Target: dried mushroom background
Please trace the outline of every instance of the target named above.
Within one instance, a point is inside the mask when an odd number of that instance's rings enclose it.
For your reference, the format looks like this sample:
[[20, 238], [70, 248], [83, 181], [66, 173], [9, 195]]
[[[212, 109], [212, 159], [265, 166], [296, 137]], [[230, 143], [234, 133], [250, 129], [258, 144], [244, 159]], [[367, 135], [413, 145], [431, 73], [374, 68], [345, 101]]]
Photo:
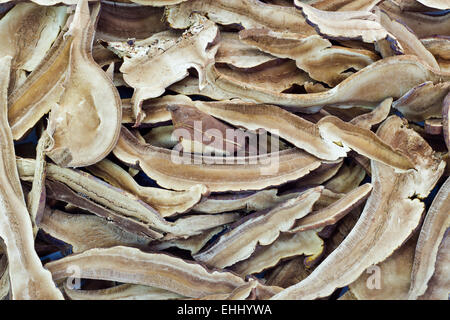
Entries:
[[141, 300], [195, 299], [208, 300], [325, 299], [450, 299], [449, 255], [450, 201], [450, 0], [124, 0], [66, 0], [0, 1], [0, 299]]

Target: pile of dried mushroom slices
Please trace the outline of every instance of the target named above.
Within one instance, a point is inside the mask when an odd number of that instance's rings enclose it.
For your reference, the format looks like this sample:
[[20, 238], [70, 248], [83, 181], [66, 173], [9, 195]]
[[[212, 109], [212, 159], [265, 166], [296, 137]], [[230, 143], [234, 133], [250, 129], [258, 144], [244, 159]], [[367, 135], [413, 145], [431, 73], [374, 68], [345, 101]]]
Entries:
[[450, 0], [134, 0], [124, 1], [52, 0], [0, 1], [0, 299], [229, 299], [447, 299], [450, 291], [450, 240], [447, 232], [450, 226]]

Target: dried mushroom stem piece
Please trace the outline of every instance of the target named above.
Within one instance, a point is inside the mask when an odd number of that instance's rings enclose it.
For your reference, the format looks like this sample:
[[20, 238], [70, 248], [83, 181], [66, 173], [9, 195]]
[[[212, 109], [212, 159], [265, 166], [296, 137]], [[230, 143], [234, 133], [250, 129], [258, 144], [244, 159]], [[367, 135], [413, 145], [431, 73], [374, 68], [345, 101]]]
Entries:
[[62, 279], [71, 275], [67, 272], [69, 266], [79, 266], [81, 278], [106, 280], [150, 286], [167, 290], [184, 296], [197, 298], [209, 294], [232, 292], [235, 288], [246, 283], [241, 278], [229, 272], [217, 271], [212, 271], [195, 262], [191, 262], [175, 257], [159, 253], [145, 253], [135, 248], [119, 246], [107, 249], [92, 249], [79, 254], [75, 254], [46, 264], [46, 268], [51, 272], [55, 280]]
[[185, 191], [175, 191], [151, 187], [142, 187], [123, 169], [118, 165], [107, 159], [86, 168], [94, 175], [101, 178], [114, 186], [130, 193], [137, 197], [151, 206], [159, 212], [161, 216], [165, 217], [188, 211], [200, 201], [203, 195], [207, 195], [208, 191], [206, 187], [202, 185], [194, 185]]
[[54, 284], [48, 271], [44, 269], [34, 248], [34, 239], [31, 221], [25, 203], [16, 166], [13, 139], [7, 116], [7, 91], [12, 57], [7, 56], [0, 59], [0, 100], [0, 139], [1, 143], [0, 154], [0, 175], [1, 179], [0, 198], [0, 236], [4, 241], [9, 264], [9, 277], [11, 285], [12, 298], [20, 300], [25, 299], [63, 299], [62, 295]]
[[[199, 155], [195, 157], [191, 154], [180, 155], [178, 151], [171, 151], [142, 143], [123, 126], [119, 141], [113, 152], [116, 157], [125, 163], [138, 166], [151, 178], [155, 180], [161, 187], [177, 190], [187, 190], [194, 185], [203, 184], [212, 192], [251, 190], [259, 190], [271, 186], [279, 185], [288, 181], [297, 179], [309, 173], [320, 165], [320, 161], [314, 157], [298, 150], [292, 149], [263, 155], [244, 157], [209, 157]], [[228, 173], [233, 169], [233, 175]]]
[[339, 245], [306, 279], [276, 295], [274, 299], [313, 299], [330, 295], [337, 288], [344, 287], [357, 279], [367, 268], [384, 260], [388, 257], [407, 240], [420, 223], [424, 209], [424, 204], [417, 197], [423, 198], [427, 196], [442, 175], [444, 168], [444, 162], [437, 160], [431, 147], [413, 130], [406, 128], [402, 120], [396, 116], [391, 116], [378, 128], [378, 136], [395, 148], [399, 148], [413, 160], [417, 171], [410, 171], [403, 173], [396, 173], [392, 168], [377, 161], [371, 161], [373, 190], [357, 223], [347, 236]]
[[344, 149], [332, 143], [322, 139], [315, 124], [293, 114], [274, 105], [246, 103], [241, 101], [221, 102], [203, 102], [197, 101], [193, 103], [198, 109], [213, 116], [237, 126], [245, 127], [250, 130], [255, 130], [263, 129], [285, 139], [298, 147], [319, 158], [327, 160], [336, 160], [341, 157], [345, 157], [346, 153]]
[[447, 150], [450, 151], [450, 93], [448, 93], [444, 99], [442, 109], [442, 130], [444, 138], [445, 143], [447, 147]]
[[278, 237], [281, 232], [289, 230], [296, 220], [304, 216], [310, 212], [314, 203], [319, 199], [322, 187], [317, 187], [308, 190], [299, 196], [283, 203], [270, 210], [256, 212], [237, 222], [237, 225], [231, 227], [231, 230], [221, 236], [209, 247], [194, 256], [194, 259], [215, 267], [222, 268], [232, 265], [251, 256], [258, 244], [264, 246], [273, 243]]
[[94, 290], [80, 290], [68, 288], [66, 282], [64, 285], [64, 291], [71, 300], [162, 300], [185, 299], [186, 297], [170, 291], [149, 286], [130, 284], [123, 284], [112, 287], [111, 288]]
[[389, 115], [391, 108], [392, 103], [394, 98], [387, 98], [381, 102], [378, 106], [371, 111], [367, 113], [357, 116], [350, 121], [349, 122], [350, 124], [355, 125], [361, 128], [367, 129], [371, 129], [371, 127], [380, 123], [386, 119]]
[[321, 136], [326, 140], [342, 144], [346, 147], [356, 151], [360, 154], [365, 156], [372, 160], [375, 160], [392, 167], [399, 171], [399, 172], [415, 168], [413, 162], [404, 153], [392, 148], [389, 144], [386, 143], [370, 130], [361, 128], [352, 124], [345, 122], [334, 116], [326, 116], [320, 120], [317, 124]]
[[421, 229], [415, 252], [411, 276], [411, 285], [408, 297], [410, 299], [416, 299], [425, 293], [428, 287], [428, 284], [435, 271], [437, 256], [440, 244], [447, 235], [450, 225], [450, 178], [447, 178], [434, 199], [428, 211]]
[[[134, 43], [134, 49], [138, 52], [130, 58], [125, 57], [120, 70], [126, 83], [133, 87], [135, 91], [131, 100], [132, 104], [133, 115], [136, 121], [135, 125], [139, 125], [145, 117], [142, 107], [143, 100], [158, 97], [162, 95], [167, 87], [174, 83], [183, 79], [189, 74], [188, 69], [195, 68], [199, 75], [199, 88], [201, 89], [206, 85], [206, 81], [204, 69], [207, 65], [213, 63], [218, 47], [215, 43], [219, 33], [218, 27], [212, 22], [202, 17], [196, 15], [196, 21], [183, 35], [174, 42], [164, 43], [162, 40], [155, 43], [150, 43], [141, 47], [136, 48], [139, 43]], [[159, 78], [159, 82], [154, 80]]]

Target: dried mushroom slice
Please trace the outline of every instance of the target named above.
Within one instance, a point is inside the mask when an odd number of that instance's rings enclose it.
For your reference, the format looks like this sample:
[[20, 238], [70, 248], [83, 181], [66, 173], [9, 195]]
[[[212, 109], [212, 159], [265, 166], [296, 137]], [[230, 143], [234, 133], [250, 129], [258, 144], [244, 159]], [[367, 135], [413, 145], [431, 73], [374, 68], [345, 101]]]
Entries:
[[225, 293], [231, 292], [237, 287], [245, 283], [241, 278], [229, 272], [209, 270], [197, 263], [160, 253], [145, 253], [135, 248], [120, 246], [106, 249], [92, 249], [79, 254], [75, 254], [46, 264], [46, 268], [52, 273], [54, 281], [71, 276], [67, 268], [71, 266], [77, 266], [80, 270], [80, 277], [87, 279], [99, 279], [150, 286], [167, 290], [184, 296], [197, 298], [208, 294]]
[[375, 109], [370, 112], [357, 116], [350, 121], [349, 123], [365, 129], [371, 129], [371, 127], [380, 123], [385, 120], [388, 116], [390, 112], [392, 103], [394, 98], [387, 98], [381, 102]]
[[148, 143], [154, 146], [168, 149], [172, 149], [174, 147], [178, 144], [178, 139], [172, 134], [174, 130], [173, 124], [166, 126], [161, 126], [153, 128], [146, 134], [143, 137], [146, 143]]
[[428, 211], [421, 229], [414, 256], [414, 262], [411, 275], [411, 285], [408, 297], [410, 299], [416, 299], [424, 294], [428, 288], [428, 284], [435, 271], [437, 257], [440, 244], [447, 235], [450, 227], [450, 178], [447, 178], [434, 199]]
[[311, 2], [311, 6], [317, 9], [325, 11], [370, 11], [380, 0], [358, 0], [354, 1], [344, 0], [318, 0], [316, 1], [307, 1]]
[[264, 246], [271, 244], [276, 240], [281, 232], [289, 230], [292, 226], [295, 220], [304, 216], [310, 212], [314, 203], [318, 200], [322, 189], [321, 186], [307, 190], [302, 194], [279, 205], [272, 209], [254, 213], [237, 222], [237, 225], [231, 227], [231, 230], [221, 236], [209, 247], [195, 255], [193, 258], [210, 266], [221, 268], [227, 267], [250, 257], [258, 244]]
[[448, 94], [447, 94], [443, 102], [442, 111], [442, 128], [444, 139], [446, 145], [448, 150], [450, 151], [450, 93]]
[[416, 0], [419, 2], [424, 5], [428, 7], [442, 10], [446, 10], [450, 9], [450, 4], [448, 0]]
[[357, 223], [347, 236], [339, 245], [306, 279], [274, 296], [273, 299], [311, 299], [328, 296], [336, 289], [349, 284], [356, 280], [367, 268], [384, 260], [388, 257], [407, 240], [420, 223], [424, 209], [424, 204], [419, 199], [427, 196], [442, 175], [444, 168], [444, 162], [437, 160], [430, 146], [416, 133], [412, 130], [407, 128], [401, 119], [396, 116], [390, 116], [378, 130], [378, 136], [394, 147], [400, 149], [412, 159], [417, 170], [403, 173], [397, 173], [390, 167], [376, 161], [371, 161], [373, 190]]
[[431, 52], [435, 58], [442, 72], [449, 73], [450, 71], [450, 37], [446, 36], [436, 36], [432, 37], [429, 37], [421, 39], [420, 40], [427, 50]]
[[[7, 256], [3, 253], [0, 258], [0, 301], [6, 298], [8, 295], [10, 291], [9, 271], [8, 264]], [[0, 242], [2, 242], [1, 239]]]
[[0, 72], [2, 76], [0, 80], [0, 138], [1, 144], [0, 169], [2, 181], [0, 191], [0, 236], [4, 241], [8, 258], [12, 298], [17, 300], [28, 299], [63, 299], [62, 295], [54, 284], [48, 271], [44, 269], [34, 248], [34, 236], [30, 217], [25, 204], [24, 197], [21, 187], [17, 170], [15, 156], [12, 133], [8, 123], [7, 112], [7, 91], [9, 83], [9, 77], [12, 57], [7, 56], [0, 59]]

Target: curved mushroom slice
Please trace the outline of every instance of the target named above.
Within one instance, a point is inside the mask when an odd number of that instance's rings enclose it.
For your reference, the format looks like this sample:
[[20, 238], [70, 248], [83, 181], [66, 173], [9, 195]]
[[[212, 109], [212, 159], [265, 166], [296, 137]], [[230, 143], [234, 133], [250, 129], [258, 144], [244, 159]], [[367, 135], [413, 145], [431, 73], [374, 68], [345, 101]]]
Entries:
[[371, 162], [373, 174], [372, 178], [373, 190], [356, 225], [342, 242], [306, 279], [274, 296], [273, 299], [311, 299], [328, 296], [337, 288], [347, 285], [357, 279], [367, 268], [384, 260], [406, 240], [420, 223], [424, 209], [424, 205], [417, 197], [423, 198], [427, 196], [439, 179], [444, 169], [444, 163], [436, 159], [430, 146], [413, 130], [406, 128], [402, 120], [395, 116], [390, 116], [378, 130], [378, 135], [384, 140], [395, 148], [399, 148], [413, 160], [417, 171], [410, 171], [398, 174], [390, 167], [376, 161]]
[[182, 299], [186, 297], [167, 290], [148, 286], [131, 284], [123, 284], [112, 287], [111, 288], [95, 290], [83, 290], [69, 289], [65, 283], [64, 291], [71, 300], [163, 300]]
[[[197, 20], [181, 37], [174, 42], [171, 41], [164, 43], [163, 39], [154, 43], [145, 44], [149, 39], [145, 40], [143, 47], [137, 48], [138, 43], [134, 43], [134, 49], [139, 53], [129, 58], [125, 57], [120, 70], [126, 83], [133, 87], [135, 91], [131, 100], [132, 104], [133, 114], [136, 120], [136, 125], [140, 124], [145, 115], [142, 110], [142, 104], [143, 100], [161, 96], [164, 92], [166, 87], [188, 76], [188, 68], [195, 68], [199, 75], [199, 89], [203, 88], [206, 83], [204, 68], [209, 64], [213, 62], [218, 46], [214, 44], [219, 32], [218, 27], [212, 22], [206, 19], [196, 15]], [[158, 78], [160, 81], [153, 81]]]
[[283, 259], [300, 255], [313, 256], [305, 258], [307, 259], [316, 257], [321, 255], [324, 248], [324, 242], [317, 234], [318, 230], [307, 230], [309, 231], [294, 233], [282, 233], [272, 244], [264, 246], [257, 247], [252, 255], [247, 259], [239, 262], [230, 267], [230, 269], [244, 277], [251, 274], [257, 273], [274, 266]]
[[214, 100], [228, 100], [233, 99], [239, 97], [239, 94], [231, 93], [216, 88], [212, 85], [208, 83], [206, 85], [202, 90], [199, 89], [198, 84], [198, 79], [194, 77], [190, 76], [170, 86], [168, 89], [175, 92], [179, 95], [198, 95], [202, 96], [207, 97]]
[[94, 248], [107, 248], [119, 245], [137, 247], [145, 247], [151, 240], [147, 237], [139, 236], [138, 234], [129, 232], [122, 229], [110, 222], [94, 215], [80, 214], [72, 214], [57, 210], [52, 210], [47, 207], [39, 226], [41, 228], [55, 238], [63, 241], [72, 245], [74, 254], [80, 252]]
[[449, 95], [448, 93], [444, 99], [444, 100], [442, 108], [442, 127], [444, 139], [446, 145], [448, 150], [450, 151], [450, 92]]
[[166, 18], [171, 27], [180, 29], [187, 28], [190, 24], [190, 17], [192, 12], [203, 14], [216, 23], [224, 25], [239, 25], [246, 29], [264, 27], [277, 31], [284, 31], [295, 32], [309, 35], [316, 34], [313, 28], [307, 24], [302, 15], [294, 7], [284, 7], [275, 5], [267, 4], [257, 0], [191, 0], [176, 6], [170, 6], [166, 8]]
[[361, 128], [357, 126], [345, 122], [334, 116], [326, 116], [320, 120], [317, 124], [320, 133], [323, 138], [330, 141], [341, 143], [346, 147], [350, 148], [362, 155], [366, 156], [372, 160], [375, 160], [392, 167], [399, 171], [413, 169], [414, 165], [410, 159], [402, 152], [393, 148], [382, 140], [370, 130]]
[[237, 225], [231, 227], [232, 229], [218, 238], [217, 241], [208, 248], [194, 256], [194, 259], [205, 263], [210, 266], [222, 268], [232, 265], [251, 256], [258, 244], [264, 246], [273, 243], [278, 237], [281, 232], [289, 230], [293, 225], [295, 220], [304, 216], [310, 212], [314, 203], [319, 199], [322, 187], [317, 187], [308, 190], [299, 196], [283, 203], [270, 210], [262, 211], [251, 214], [237, 222]]
[[409, 299], [416, 299], [425, 293], [427, 289], [429, 281], [435, 271], [435, 268], [439, 246], [445, 237], [450, 227], [450, 178], [447, 178], [434, 199], [427, 213], [420, 233], [415, 252], [411, 276], [411, 286], [409, 292]]
[[437, 9], [444, 10], [450, 9], [450, 4], [448, 0], [416, 0], [419, 2], [424, 5], [428, 7]]
[[353, 209], [363, 203], [369, 195], [372, 189], [372, 184], [366, 183], [345, 195], [337, 201], [322, 209], [313, 212], [297, 221], [292, 229], [289, 230], [288, 233], [295, 233], [324, 227], [328, 225], [334, 224], [344, 217], [348, 213]]
[[235, 288], [246, 283], [241, 278], [229, 272], [213, 271], [207, 269], [199, 264], [164, 254], [156, 253], [145, 253], [135, 248], [119, 246], [107, 249], [92, 249], [79, 254], [75, 254], [46, 264], [46, 268], [52, 273], [54, 280], [62, 279], [71, 275], [67, 268], [71, 266], [79, 268], [81, 278], [106, 280], [150, 286], [171, 291], [187, 297], [197, 298], [209, 294], [232, 292]]
[[[194, 185], [203, 184], [212, 192], [248, 190], [257, 190], [272, 186], [279, 185], [288, 181], [297, 179], [309, 173], [320, 165], [320, 161], [312, 156], [295, 149], [287, 150], [263, 155], [244, 157], [213, 157], [197, 156], [193, 158], [191, 154], [181, 155], [177, 152], [167, 150], [140, 143], [127, 129], [123, 127], [119, 141], [113, 152], [116, 157], [125, 163], [139, 166], [147, 175], [163, 187], [175, 190], [187, 190]], [[233, 175], [228, 174], [233, 169]]]
[[283, 262], [276, 266], [269, 274], [266, 278], [266, 285], [277, 286], [284, 288], [294, 285], [299, 282], [306, 278], [312, 271], [312, 269], [305, 266], [303, 256], [298, 256], [300, 257], [295, 257], [285, 262]]
[[148, 143], [154, 146], [168, 149], [172, 149], [174, 147], [178, 144], [178, 139], [172, 135], [174, 128], [172, 124], [167, 126], [161, 126], [153, 128], [148, 133], [143, 136], [146, 143]]
[[164, 217], [186, 212], [198, 203], [204, 195], [208, 192], [205, 186], [201, 185], [194, 185], [185, 191], [174, 191], [151, 187], [141, 187], [124, 169], [107, 159], [105, 159], [100, 162], [87, 168], [91, 173], [101, 178], [114, 186], [130, 193], [147, 203], [159, 212]]
[[441, 117], [442, 103], [450, 88], [450, 82], [448, 81], [434, 84], [430, 80], [415, 86], [407, 92], [400, 98], [393, 103], [392, 107], [400, 111], [409, 121], [421, 121], [433, 117]]
[[64, 25], [67, 18], [67, 8], [63, 6], [57, 7], [47, 7], [39, 6], [33, 3], [18, 3], [0, 20], [0, 37], [2, 41], [0, 48], [0, 57], [9, 56], [13, 57], [11, 69], [11, 82], [9, 86], [9, 93], [13, 92], [25, 81], [27, 72], [31, 72], [36, 69], [45, 56]]
[[348, 165], [346, 164], [341, 166], [339, 170], [335, 176], [324, 184], [325, 188], [336, 193], [348, 193], [357, 188], [365, 177], [365, 171], [361, 166], [356, 163], [352, 163]]
[[302, 187], [314, 185], [322, 185], [326, 181], [330, 179], [335, 176], [338, 171], [339, 171], [343, 164], [343, 159], [331, 162], [325, 161], [321, 164], [319, 168], [313, 171], [306, 176], [298, 180], [295, 185], [299, 188]]
[[181, 3], [190, 0], [130, 0], [131, 2], [140, 4], [148, 6], [155, 6], [159, 7], [160, 6], [173, 5]]
[[111, 66], [111, 64], [117, 63], [121, 61], [121, 59], [115, 54], [110, 50], [103, 46], [102, 44], [98, 43], [94, 43], [92, 50], [92, 55], [94, 60], [100, 67]]
[[370, 11], [380, 0], [359, 0], [355, 1], [343, 0], [320, 0], [311, 2], [311, 6], [317, 9], [327, 11]]
[[1, 181], [0, 196], [0, 236], [4, 241], [9, 264], [9, 277], [11, 285], [12, 299], [63, 299], [62, 295], [55, 286], [48, 271], [44, 269], [34, 248], [34, 236], [30, 217], [25, 204], [24, 197], [21, 187], [16, 165], [12, 133], [8, 123], [7, 110], [7, 94], [12, 57], [7, 56], [0, 59], [0, 108], [0, 139], [1, 143], [0, 154], [0, 177]]
[[450, 37], [446, 36], [434, 36], [436, 37], [431, 37], [420, 39], [420, 40], [427, 50], [431, 52], [435, 58], [442, 72], [449, 73], [450, 71]]
[[361, 128], [367, 129], [371, 129], [371, 127], [380, 123], [385, 120], [388, 116], [390, 112], [392, 103], [394, 98], [387, 98], [381, 102], [375, 109], [370, 112], [358, 116], [349, 121], [350, 124], [355, 125]]
[[359, 70], [379, 59], [378, 55], [375, 54], [370, 51], [361, 49], [354, 49], [336, 46], [332, 46], [331, 42], [318, 35], [306, 36], [294, 33], [279, 32], [275, 32], [265, 29], [246, 29], [239, 32], [239, 36], [242, 41], [272, 55], [282, 58], [289, 58], [295, 60], [298, 68], [307, 72], [315, 80], [324, 82], [330, 86], [334, 86], [349, 76], [351, 73], [345, 71], [351, 68]]
[[341, 157], [345, 157], [346, 153], [344, 149], [332, 143], [322, 139], [315, 124], [304, 119], [278, 107], [273, 105], [245, 103], [240, 101], [222, 102], [215, 102], [205, 103], [198, 101], [193, 103], [198, 109], [211, 115], [234, 125], [244, 127], [250, 130], [264, 129], [285, 139], [300, 148], [319, 158], [327, 160], [336, 160]]

